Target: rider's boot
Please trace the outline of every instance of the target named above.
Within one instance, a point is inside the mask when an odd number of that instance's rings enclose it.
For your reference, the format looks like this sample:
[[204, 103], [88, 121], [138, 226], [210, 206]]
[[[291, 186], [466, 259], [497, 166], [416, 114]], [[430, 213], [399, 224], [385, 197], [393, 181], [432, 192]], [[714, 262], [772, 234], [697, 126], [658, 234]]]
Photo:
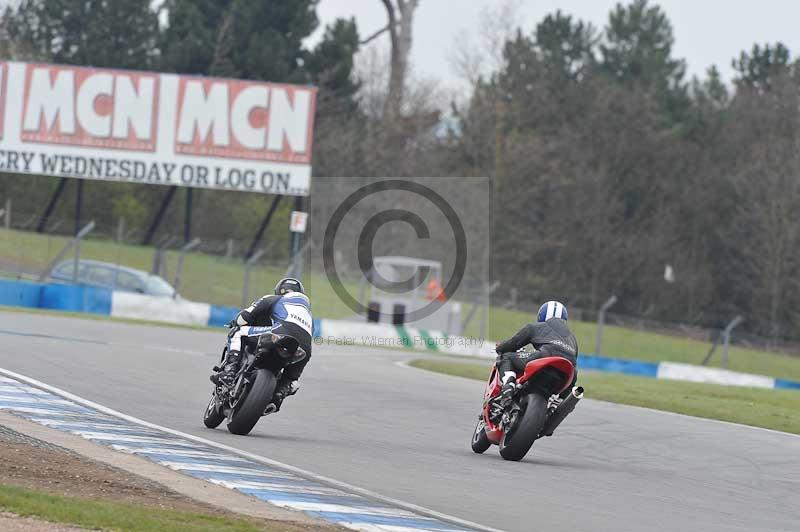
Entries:
[[516, 390], [516, 376], [509, 371], [503, 378], [503, 383], [499, 400], [503, 407], [507, 406], [510, 403], [514, 393]]
[[271, 414], [279, 411], [282, 404], [286, 397], [293, 395], [298, 392], [299, 386], [298, 381], [284, 380], [282, 379], [277, 385], [270, 404], [266, 407], [265, 414]]
[[498, 422], [504, 410], [510, 403], [516, 388], [516, 377], [512, 375], [508, 374], [503, 379], [503, 383], [500, 395], [496, 397], [492, 406], [491, 415], [492, 421]]
[[231, 351], [227, 354], [226, 363], [221, 372], [210, 375], [210, 381], [217, 385], [224, 385], [228, 386], [232, 385], [241, 363], [241, 353], [238, 351]]

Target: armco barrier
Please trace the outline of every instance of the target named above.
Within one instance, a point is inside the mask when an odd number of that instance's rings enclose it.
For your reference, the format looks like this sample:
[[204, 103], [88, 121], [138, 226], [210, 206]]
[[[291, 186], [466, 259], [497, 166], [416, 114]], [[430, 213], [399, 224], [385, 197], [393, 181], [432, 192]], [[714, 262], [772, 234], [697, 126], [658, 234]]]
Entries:
[[[494, 342], [445, 335], [439, 332], [391, 325], [333, 320], [317, 320], [315, 324], [315, 334], [319, 341], [347, 345], [364, 345], [374, 347], [392, 347], [439, 353], [454, 356], [466, 356], [492, 359], [496, 356], [493, 351]], [[578, 370], [612, 372], [644, 377], [738, 386], [767, 388], [800, 389], [800, 382], [777, 379], [760, 375], [746, 374], [722, 369], [669, 362], [648, 362], [581, 354], [578, 359]]]
[[55, 284], [42, 284], [20, 281], [0, 280], [0, 305], [16, 306], [109, 315], [111, 306], [111, 291], [87, 286]]
[[210, 305], [210, 312], [207, 324], [209, 326], [224, 326], [232, 320], [238, 313], [240, 309], [235, 307], [229, 307], [213, 305]]
[[89, 313], [118, 317], [194, 325], [221, 326], [231, 320], [239, 310], [231, 307], [220, 307], [184, 300], [179, 298], [157, 297], [125, 292], [114, 292], [110, 290], [78, 285], [71, 285], [52, 283], [44, 284], [22, 281], [0, 280], [0, 305]]
[[109, 315], [111, 310], [112, 294], [110, 290], [84, 286], [52, 284], [42, 285], [38, 307], [48, 309], [75, 312], [82, 312], [105, 315]]
[[41, 296], [42, 286], [38, 284], [6, 280], [0, 280], [0, 304], [9, 306], [30, 307], [38, 307]]
[[648, 377], [657, 377], [659, 367], [659, 363], [620, 359], [591, 355], [581, 354], [578, 359], [578, 368], [582, 370], [590, 370], [623, 373], [633, 375]]

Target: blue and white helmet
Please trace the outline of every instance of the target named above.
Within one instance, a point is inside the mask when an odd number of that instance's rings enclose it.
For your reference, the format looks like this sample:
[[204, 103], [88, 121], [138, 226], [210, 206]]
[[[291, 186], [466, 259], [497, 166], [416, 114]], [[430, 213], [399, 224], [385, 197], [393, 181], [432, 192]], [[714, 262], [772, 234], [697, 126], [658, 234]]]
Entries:
[[538, 322], [545, 322], [550, 319], [556, 318], [566, 320], [568, 319], [568, 315], [566, 307], [562, 303], [555, 301], [548, 301], [541, 306], [538, 312]]

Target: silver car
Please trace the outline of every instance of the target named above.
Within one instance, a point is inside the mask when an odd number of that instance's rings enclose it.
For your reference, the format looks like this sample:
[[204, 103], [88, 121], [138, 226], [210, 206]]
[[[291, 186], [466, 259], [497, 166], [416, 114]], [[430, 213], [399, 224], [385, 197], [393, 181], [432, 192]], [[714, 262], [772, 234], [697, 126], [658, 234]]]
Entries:
[[[132, 292], [163, 297], [178, 297], [175, 289], [163, 278], [145, 271], [105, 262], [80, 259], [78, 265], [77, 284], [119, 291]], [[65, 283], [73, 283], [75, 261], [71, 259], [58, 263], [53, 269], [49, 277], [53, 281]]]

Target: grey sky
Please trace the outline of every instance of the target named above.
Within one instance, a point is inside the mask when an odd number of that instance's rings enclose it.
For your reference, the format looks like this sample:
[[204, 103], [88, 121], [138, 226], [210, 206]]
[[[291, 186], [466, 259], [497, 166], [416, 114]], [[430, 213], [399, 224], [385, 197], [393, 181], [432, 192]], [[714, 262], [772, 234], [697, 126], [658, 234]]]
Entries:
[[[709, 65], [716, 64], [726, 81], [734, 75], [730, 60], [744, 49], [750, 49], [754, 43], [782, 41], [794, 54], [800, 51], [800, 31], [797, 24], [800, 19], [800, 0], [659, 0], [651, 3], [660, 5], [672, 22], [675, 34], [675, 56], [687, 59], [689, 75], [702, 76]], [[481, 9], [486, 6], [501, 6], [506, 0], [420, 0], [415, 21], [412, 60], [415, 71], [425, 77], [437, 78], [447, 86], [460, 86], [450, 58], [460, 36], [479, 32]], [[518, 0], [519, 9], [518, 25], [529, 32], [545, 15], [558, 9], [590, 22], [601, 30], [605, 25], [608, 13], [619, 0]], [[386, 25], [386, 13], [380, 0], [321, 0], [317, 11], [323, 26], [338, 17], [355, 16], [362, 38]], [[384, 45], [388, 47], [388, 39], [384, 34]]]

